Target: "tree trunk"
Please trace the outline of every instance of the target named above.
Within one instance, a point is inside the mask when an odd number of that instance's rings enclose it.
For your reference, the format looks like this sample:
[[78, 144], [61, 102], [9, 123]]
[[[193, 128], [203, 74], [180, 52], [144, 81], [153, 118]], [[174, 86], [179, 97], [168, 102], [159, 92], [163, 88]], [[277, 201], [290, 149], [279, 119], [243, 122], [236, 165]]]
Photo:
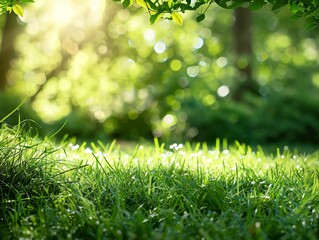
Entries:
[[20, 32], [21, 28], [17, 21], [17, 18], [15, 14], [7, 14], [5, 23], [2, 34], [2, 39], [0, 49], [0, 90], [4, 90], [6, 88], [7, 84], [7, 74], [11, 66], [11, 62], [16, 56], [14, 46], [14, 41], [17, 36]]
[[235, 21], [233, 27], [233, 33], [234, 43], [236, 58], [236, 66], [240, 75], [238, 85], [236, 91], [234, 95], [235, 99], [242, 99], [243, 95], [247, 92], [254, 93], [258, 93], [258, 87], [256, 83], [253, 78], [253, 69], [252, 65], [253, 59], [252, 38], [251, 31], [252, 22], [251, 17], [251, 11], [247, 8], [237, 8], [234, 13], [235, 17]]

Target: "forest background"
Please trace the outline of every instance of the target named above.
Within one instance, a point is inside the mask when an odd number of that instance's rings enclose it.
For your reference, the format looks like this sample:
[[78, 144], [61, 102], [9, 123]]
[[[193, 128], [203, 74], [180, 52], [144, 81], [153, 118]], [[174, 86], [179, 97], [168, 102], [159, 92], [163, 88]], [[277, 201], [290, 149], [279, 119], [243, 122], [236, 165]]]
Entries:
[[147, 10], [133, 7], [128, 10], [111, 1], [72, 1], [62, 2], [37, 0], [37, 4], [28, 4], [24, 17], [20, 20], [15, 14], [0, 15], [1, 42], [0, 63], [0, 119], [17, 107], [23, 100], [27, 99], [19, 111], [12, 115], [6, 122], [14, 126], [21, 119], [32, 119], [37, 123], [30, 123], [41, 134], [51, 134], [63, 127], [57, 135], [62, 137], [66, 134], [85, 140], [104, 140], [117, 139], [139, 141], [156, 137], [168, 142], [189, 141], [215, 142], [215, 138], [226, 138], [230, 141], [236, 140], [250, 144], [300, 144], [317, 145], [319, 141], [319, 70], [318, 29], [306, 31], [303, 19], [293, 19], [286, 8], [275, 14], [267, 8], [254, 12], [242, 12], [225, 10], [213, 5], [207, 12], [205, 20], [199, 23], [195, 21], [196, 13], [185, 13], [183, 26], [167, 20], [159, 20], [154, 25], [149, 24]]

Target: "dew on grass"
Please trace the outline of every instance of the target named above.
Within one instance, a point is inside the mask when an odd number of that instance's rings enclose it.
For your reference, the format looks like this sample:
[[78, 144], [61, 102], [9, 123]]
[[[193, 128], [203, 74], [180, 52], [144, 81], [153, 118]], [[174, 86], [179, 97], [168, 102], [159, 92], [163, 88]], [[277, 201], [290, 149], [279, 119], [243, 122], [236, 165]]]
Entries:
[[147, 163], [147, 165], [149, 165], [153, 162], [153, 158], [149, 157], [151, 158], [148, 158]]
[[204, 152], [200, 151], [196, 153], [191, 153], [190, 156], [192, 158], [196, 158], [202, 156], [203, 153]]
[[208, 153], [212, 155], [217, 155], [215, 154], [219, 155], [219, 150], [209, 150]]
[[100, 151], [99, 150], [96, 154], [97, 157], [102, 157], [103, 155], [104, 154]]
[[88, 154], [92, 154], [93, 151], [91, 150], [93, 149], [87, 148], [84, 150], [84, 153]]
[[297, 167], [296, 168], [299, 170], [303, 170], [303, 169], [299, 164], [295, 166]]
[[230, 153], [229, 150], [226, 149], [225, 151], [224, 149], [222, 153], [225, 155], [228, 155]]
[[179, 151], [179, 154], [183, 156], [186, 156], [186, 152], [182, 151]]
[[80, 146], [78, 144], [74, 145], [71, 143], [70, 142], [69, 146], [72, 151], [74, 151], [80, 148]]
[[179, 144], [175, 143], [171, 145], [168, 147], [172, 150], [178, 151], [179, 149], [183, 148], [183, 144]]
[[168, 157], [172, 156], [172, 152], [168, 152], [164, 153], [161, 155], [163, 159], [170, 158]]

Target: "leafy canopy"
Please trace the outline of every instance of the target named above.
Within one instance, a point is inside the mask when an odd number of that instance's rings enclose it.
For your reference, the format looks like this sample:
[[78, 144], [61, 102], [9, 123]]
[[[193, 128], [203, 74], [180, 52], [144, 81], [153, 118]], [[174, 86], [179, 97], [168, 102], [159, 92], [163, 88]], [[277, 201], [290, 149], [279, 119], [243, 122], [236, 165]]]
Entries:
[[135, 3], [147, 9], [150, 16], [150, 22], [153, 23], [161, 17], [171, 19], [180, 24], [182, 24], [183, 20], [181, 13], [188, 11], [197, 11], [198, 15], [196, 19], [199, 22], [205, 19], [205, 14], [211, 4], [215, 3], [219, 6], [225, 9], [235, 9], [241, 7], [248, 7], [253, 10], [256, 10], [267, 5], [272, 5], [272, 11], [275, 11], [283, 7], [289, 7], [292, 14], [296, 17], [305, 17], [307, 28], [312, 28], [318, 25], [319, 21], [319, 0], [121, 0], [122, 4], [126, 8]]
[[0, 0], [0, 15], [4, 13], [11, 13], [13, 10], [13, 12], [21, 17], [23, 17], [24, 13], [24, 11], [21, 5], [26, 3], [33, 2], [35, 1], [33, 0]]
[[[319, 0], [113, 0], [116, 1], [121, 1], [122, 5], [126, 8], [130, 6], [134, 3], [147, 9], [150, 16], [150, 23], [154, 23], [160, 18], [166, 18], [174, 21], [181, 25], [183, 24], [183, 18], [181, 14], [187, 11], [197, 11], [198, 15], [196, 19], [197, 23], [205, 19], [205, 14], [209, 7], [214, 3], [223, 8], [228, 9], [235, 9], [241, 7], [248, 7], [253, 10], [256, 10], [266, 5], [272, 5], [272, 11], [275, 11], [283, 7], [289, 7], [292, 15], [298, 18], [303, 17], [306, 19], [306, 28], [309, 29], [315, 28], [319, 23]], [[9, 13], [13, 12], [22, 17], [23, 15], [23, 9], [20, 5], [31, 2], [35, 0], [0, 0], [0, 15], [9, 12]]]

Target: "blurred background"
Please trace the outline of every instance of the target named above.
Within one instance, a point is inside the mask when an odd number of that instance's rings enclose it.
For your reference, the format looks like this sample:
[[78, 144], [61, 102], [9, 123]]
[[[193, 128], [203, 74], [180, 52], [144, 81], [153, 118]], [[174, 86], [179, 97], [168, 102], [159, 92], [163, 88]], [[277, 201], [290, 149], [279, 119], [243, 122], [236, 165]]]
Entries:
[[233, 11], [214, 6], [209, 9], [203, 22], [196, 23], [196, 13], [184, 14], [184, 25], [180, 26], [168, 20], [161, 20], [153, 25], [149, 25], [149, 17], [145, 9], [133, 7], [124, 10], [120, 4], [109, 0], [92, 0], [88, 1], [72, 0], [59, 1], [49, 0], [37, 0], [35, 4], [28, 5], [23, 20], [12, 14], [0, 16], [0, 119], [17, 107], [23, 100], [27, 99], [19, 111], [5, 121], [11, 125], [17, 124], [20, 119], [33, 119], [40, 135], [52, 134], [63, 126], [57, 135], [62, 137], [66, 134], [85, 140], [109, 140], [114, 139], [134, 141], [152, 140], [155, 136], [166, 142], [197, 141], [215, 142], [215, 138], [226, 138], [230, 141], [236, 140], [250, 144], [301, 143], [319, 145], [319, 30], [306, 31], [303, 19], [292, 19], [284, 9], [275, 14], [266, 8], [252, 13], [244, 9]]

